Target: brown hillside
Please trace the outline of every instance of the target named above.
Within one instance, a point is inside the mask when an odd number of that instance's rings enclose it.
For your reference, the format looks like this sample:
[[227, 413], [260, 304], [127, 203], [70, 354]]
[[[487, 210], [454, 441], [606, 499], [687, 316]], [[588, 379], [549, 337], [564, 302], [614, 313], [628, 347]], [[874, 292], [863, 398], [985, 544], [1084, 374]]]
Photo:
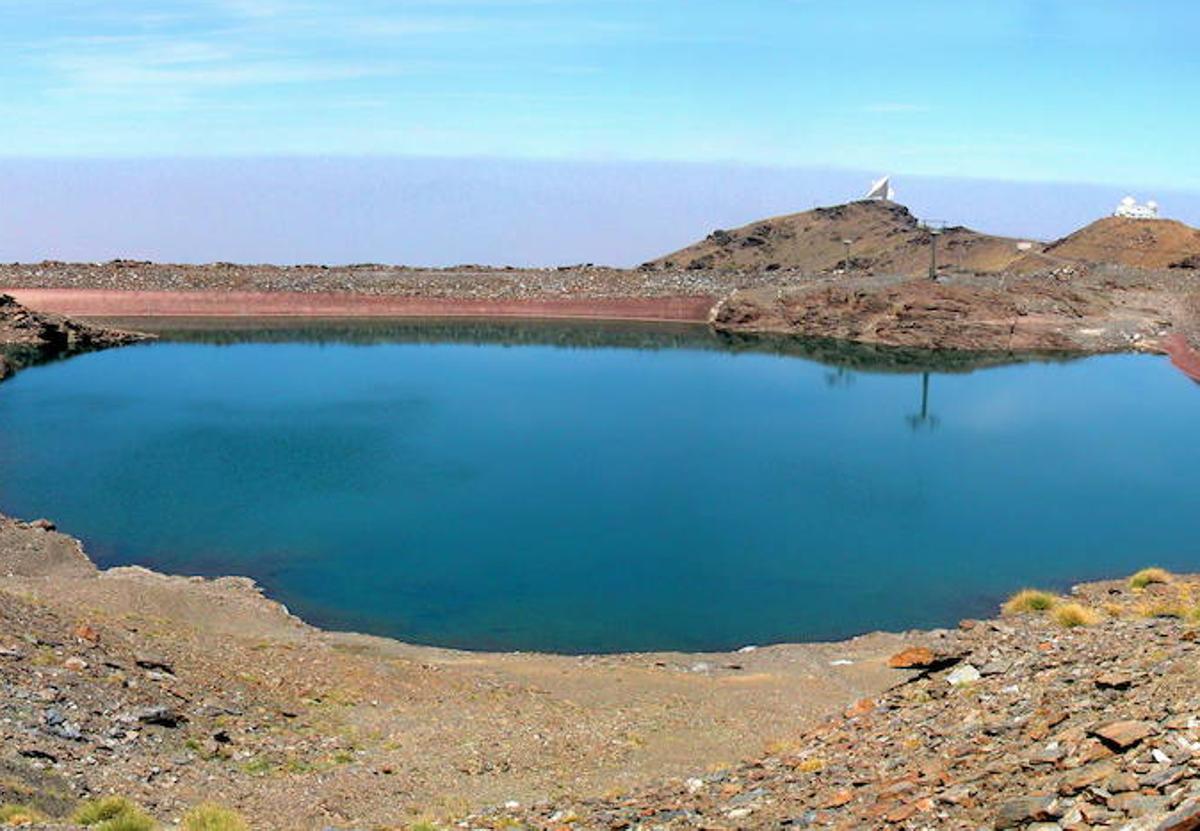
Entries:
[[[908, 209], [896, 203], [879, 201], [859, 201], [765, 220], [734, 230], [715, 230], [705, 240], [646, 264], [646, 268], [720, 269], [797, 269], [812, 273], [827, 272], [842, 268], [845, 256], [844, 238], [855, 240], [851, 248], [851, 270], [908, 275], [926, 274], [930, 258], [930, 235]], [[959, 226], [946, 229], [938, 242], [939, 264], [943, 269], [998, 273], [1031, 254], [1018, 249], [1016, 239], [992, 236]], [[1042, 246], [1035, 244], [1033, 251], [1038, 252]]]
[[1133, 267], [1153, 269], [1174, 268], [1200, 268], [1200, 231], [1175, 220], [1152, 220], [1109, 217], [1095, 222], [1050, 245], [1045, 252], [1059, 258], [1096, 263], [1114, 263]]

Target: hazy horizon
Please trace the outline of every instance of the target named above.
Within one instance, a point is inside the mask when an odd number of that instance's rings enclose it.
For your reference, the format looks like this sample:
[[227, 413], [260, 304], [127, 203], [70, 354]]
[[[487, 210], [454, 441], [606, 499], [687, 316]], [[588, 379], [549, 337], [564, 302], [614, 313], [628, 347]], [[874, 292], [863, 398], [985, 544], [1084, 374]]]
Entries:
[[750, 6], [713, 0], [209, 0], [0, 2], [0, 118], [0, 259], [326, 262], [379, 261], [420, 265], [472, 263], [548, 266], [579, 261], [631, 266], [688, 244], [715, 229], [856, 198], [882, 173], [895, 173], [899, 199], [920, 216], [1020, 237], [1055, 238], [1109, 212], [1125, 193], [1159, 200], [1166, 215], [1200, 225], [1200, 175], [1193, 145], [1200, 122], [1188, 77], [1198, 76], [1200, 4], [1179, 0], [1134, 7], [1123, 0], [1008, 0], [821, 3], [810, 0], [765, 0]]
[[[720, 163], [596, 162], [413, 158], [250, 158], [242, 159], [0, 159], [0, 261], [104, 261], [121, 258], [187, 263], [223, 261], [282, 264], [375, 262], [421, 266], [476, 264], [542, 267], [588, 262], [600, 265], [633, 266], [693, 242], [719, 227], [731, 228], [766, 217], [857, 199], [880, 172]], [[1107, 214], [1126, 193], [1161, 202], [1165, 216], [1200, 225], [1200, 192], [1139, 189], [1109, 185], [1021, 182], [896, 175], [897, 200], [921, 217], [1019, 238], [1054, 239]]]

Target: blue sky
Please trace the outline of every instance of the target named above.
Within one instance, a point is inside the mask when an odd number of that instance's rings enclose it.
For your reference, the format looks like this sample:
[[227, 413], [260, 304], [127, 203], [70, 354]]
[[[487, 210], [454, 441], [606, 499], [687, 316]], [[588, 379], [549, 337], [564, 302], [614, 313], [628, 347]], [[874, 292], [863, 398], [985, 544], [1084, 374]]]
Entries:
[[519, 0], [0, 0], [0, 259], [145, 257], [159, 260], [382, 261], [440, 265], [469, 262], [551, 265], [566, 262], [636, 264], [722, 227], [858, 197], [876, 174], [895, 173], [901, 199], [919, 215], [1019, 236], [1053, 239], [1109, 211], [1123, 193], [1159, 200], [1169, 216], [1200, 225], [1200, 107], [1200, 1], [1177, 0]]
[[0, 0], [0, 157], [84, 156], [409, 155], [552, 159], [712, 161], [837, 167], [934, 175], [1200, 188], [1195, 143], [1200, 127], [1194, 92], [1200, 87], [1200, 4], [1190, 0], [1061, 0], [953, 1], [689, 0], [159, 0]]

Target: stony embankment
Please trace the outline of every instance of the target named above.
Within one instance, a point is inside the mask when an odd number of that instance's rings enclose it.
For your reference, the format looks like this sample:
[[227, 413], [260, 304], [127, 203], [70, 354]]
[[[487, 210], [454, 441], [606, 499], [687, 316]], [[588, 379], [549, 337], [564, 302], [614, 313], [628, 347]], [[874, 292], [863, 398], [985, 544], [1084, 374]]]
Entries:
[[78, 353], [133, 343], [145, 339], [149, 336], [97, 327], [57, 316], [37, 313], [23, 307], [7, 295], [0, 294], [0, 381], [4, 379], [22, 367], [43, 361]]
[[685, 296], [721, 296], [731, 289], [777, 282], [786, 275], [751, 272], [740, 274], [695, 270], [648, 272], [581, 265], [558, 268], [526, 269], [477, 266], [438, 269], [372, 264], [340, 266], [312, 265], [281, 266], [222, 263], [202, 265], [172, 264], [125, 260], [102, 263], [67, 263], [52, 261], [27, 264], [0, 264], [0, 288], [78, 289], [128, 291], [223, 291], [357, 294], [371, 296], [438, 298], [465, 300], [526, 300], [567, 297], [581, 299], [643, 298]]
[[1072, 829], [1114, 828], [1177, 831], [1200, 828], [1200, 646], [1198, 636], [1200, 579], [1152, 575], [1144, 588], [1116, 582], [1079, 586], [1070, 600], [1033, 597], [1025, 607], [1053, 606], [1045, 611], [1027, 610], [989, 621], [963, 621], [956, 630], [912, 634], [909, 647], [892, 657], [893, 666], [917, 670], [882, 695], [866, 698], [811, 729], [798, 732], [767, 754], [728, 768], [708, 770], [655, 787], [596, 799], [556, 800], [524, 808], [514, 805], [465, 818], [463, 828], [627, 829], [640, 828], [749, 828]]

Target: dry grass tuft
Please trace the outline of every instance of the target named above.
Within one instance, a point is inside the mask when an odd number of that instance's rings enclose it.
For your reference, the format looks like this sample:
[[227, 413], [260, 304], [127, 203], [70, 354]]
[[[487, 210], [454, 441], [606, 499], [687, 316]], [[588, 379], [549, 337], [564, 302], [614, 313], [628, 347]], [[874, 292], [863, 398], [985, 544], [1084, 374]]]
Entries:
[[1054, 620], [1061, 625], [1068, 628], [1093, 625], [1099, 623], [1101, 619], [1100, 615], [1093, 610], [1078, 603], [1066, 603], [1056, 607], [1053, 613]]
[[1171, 618], [1182, 619], [1188, 616], [1188, 609], [1180, 602], [1164, 601], [1142, 604], [1137, 609], [1138, 613], [1144, 617], [1153, 618]]
[[1003, 605], [1002, 610], [1004, 614], [1038, 613], [1048, 611], [1056, 606], [1058, 599], [1052, 594], [1044, 591], [1033, 589], [1023, 589], [1010, 597]]
[[18, 804], [5, 804], [0, 806], [0, 826], [8, 828], [15, 828], [31, 826], [45, 821], [45, 816], [33, 806]]
[[1173, 578], [1172, 574], [1164, 569], [1156, 567], [1152, 567], [1143, 569], [1134, 574], [1129, 580], [1129, 585], [1135, 589], [1143, 589], [1152, 584], [1163, 584], [1170, 583]]

